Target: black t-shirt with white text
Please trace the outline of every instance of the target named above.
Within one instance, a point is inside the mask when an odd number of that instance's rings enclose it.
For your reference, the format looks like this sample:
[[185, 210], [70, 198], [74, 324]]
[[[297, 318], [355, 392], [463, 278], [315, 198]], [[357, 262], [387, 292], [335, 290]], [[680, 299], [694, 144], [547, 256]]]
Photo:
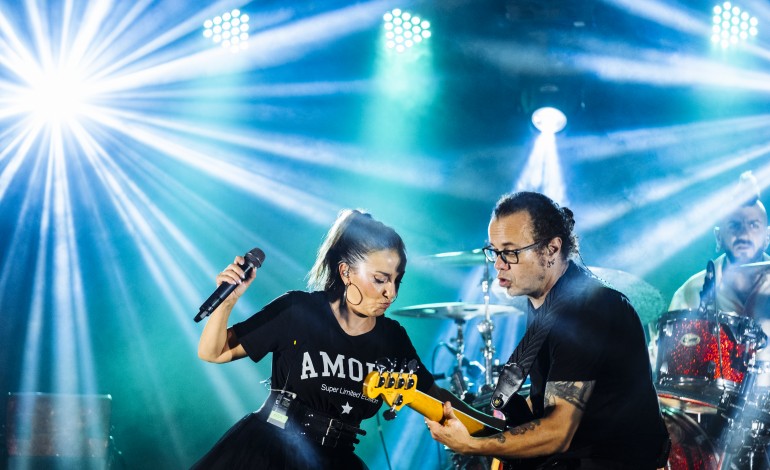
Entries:
[[397, 321], [383, 316], [377, 317], [375, 327], [368, 333], [352, 337], [343, 330], [334, 316], [325, 292], [290, 291], [274, 300], [248, 319], [233, 326], [233, 330], [250, 358], [256, 363], [272, 351], [272, 367], [271, 388], [275, 390], [284, 389], [295, 393], [304, 405], [355, 426], [365, 419], [372, 417], [381, 406], [382, 398], [370, 399], [363, 394], [363, 380], [380, 359], [387, 358], [400, 364], [413, 359], [418, 361], [417, 389], [425, 393], [433, 384], [433, 377], [420, 360], [405, 330]]

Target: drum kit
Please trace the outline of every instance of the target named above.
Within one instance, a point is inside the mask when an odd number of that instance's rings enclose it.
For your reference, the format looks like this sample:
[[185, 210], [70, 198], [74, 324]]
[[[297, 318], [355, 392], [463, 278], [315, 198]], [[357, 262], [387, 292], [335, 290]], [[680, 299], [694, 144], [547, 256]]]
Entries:
[[[493, 317], [505, 315], [525, 316], [525, 299], [511, 299], [504, 305], [491, 303], [490, 267], [481, 249], [465, 251], [436, 254], [428, 257], [428, 262], [457, 267], [484, 266], [484, 273], [481, 283], [482, 303], [451, 302], [419, 305], [396, 310], [393, 314], [417, 318], [435, 318], [452, 320], [456, 326], [456, 336], [450, 340], [450, 344], [445, 344], [455, 355], [455, 368], [449, 376], [451, 384], [450, 390], [462, 399], [475, 405], [481, 403], [477, 396], [491, 395], [496, 383], [497, 376], [501, 367], [495, 359], [495, 351], [492, 334], [494, 329]], [[467, 321], [477, 318], [481, 318], [476, 327], [480, 334], [483, 345], [481, 352], [483, 359], [483, 365], [475, 361], [469, 361], [465, 353], [465, 331]], [[483, 374], [483, 383], [474, 383], [469, 379], [469, 375], [479, 375]], [[474, 373], [468, 374], [471, 367]]]
[[[707, 469], [770, 469], [770, 455], [766, 452], [770, 444], [770, 348], [765, 349], [767, 339], [760, 326], [748, 317], [711, 308], [666, 312], [666, 303], [659, 291], [637, 276], [613, 269], [589, 267], [590, 271], [627, 296], [639, 315], [642, 324], [647, 326], [652, 370], [664, 420], [671, 436], [672, 446], [667, 469], [676, 470]], [[484, 267], [481, 287], [483, 303], [450, 302], [416, 305], [393, 311], [395, 315], [422, 319], [429, 318], [451, 320], [455, 325], [455, 336], [448, 346], [454, 357], [453, 371], [445, 376], [450, 380], [449, 390], [479, 409], [489, 412], [489, 399], [495, 387], [501, 366], [496, 358], [492, 334], [494, 330], [493, 317], [526, 317], [526, 299], [506, 297], [503, 305], [491, 302], [490, 267], [481, 250], [439, 253], [428, 257], [429, 262], [454, 267]], [[476, 326], [482, 342], [483, 365], [467, 358], [465, 329], [469, 320], [479, 319]], [[478, 383], [471, 380], [474, 374], [483, 377]], [[526, 383], [522, 392], [529, 390]]]
[[770, 361], [763, 360], [767, 338], [758, 324], [748, 317], [729, 312], [698, 309], [665, 312], [658, 321], [657, 352], [656, 368], [658, 396], [673, 443], [669, 464], [672, 469], [704, 468], [709, 469], [770, 469], [770, 456], [766, 453], [770, 440]]

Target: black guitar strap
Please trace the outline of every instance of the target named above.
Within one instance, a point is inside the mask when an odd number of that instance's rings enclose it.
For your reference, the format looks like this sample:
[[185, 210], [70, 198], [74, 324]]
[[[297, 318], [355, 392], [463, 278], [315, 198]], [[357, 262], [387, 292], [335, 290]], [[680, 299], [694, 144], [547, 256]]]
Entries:
[[508, 361], [504, 366], [498, 380], [495, 390], [492, 395], [491, 404], [496, 410], [502, 410], [514, 394], [519, 391], [528, 374], [530, 369], [554, 323], [555, 317], [552, 312], [553, 308], [548, 308], [542, 314], [536, 316], [527, 329], [522, 339], [514, 350]]

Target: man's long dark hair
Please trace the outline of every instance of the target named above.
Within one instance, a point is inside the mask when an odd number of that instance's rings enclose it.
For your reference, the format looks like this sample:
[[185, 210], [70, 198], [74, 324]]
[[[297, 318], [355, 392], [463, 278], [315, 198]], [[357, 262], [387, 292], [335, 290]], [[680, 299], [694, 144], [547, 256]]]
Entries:
[[530, 216], [533, 226], [533, 236], [535, 241], [548, 241], [558, 236], [562, 241], [561, 256], [565, 260], [578, 253], [578, 242], [573, 230], [575, 222], [572, 211], [566, 207], [561, 207], [555, 202], [543, 194], [532, 192], [523, 191], [504, 195], [498, 201], [492, 213], [492, 218], [496, 219], [520, 212], [527, 212]]

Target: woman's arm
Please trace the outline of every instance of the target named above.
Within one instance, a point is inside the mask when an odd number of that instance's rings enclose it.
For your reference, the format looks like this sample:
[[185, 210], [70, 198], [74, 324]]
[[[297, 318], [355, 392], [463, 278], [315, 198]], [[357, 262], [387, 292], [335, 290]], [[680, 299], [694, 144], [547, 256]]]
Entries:
[[246, 352], [238, 340], [231, 328], [227, 328], [229, 316], [236, 302], [251, 284], [256, 276], [256, 270], [252, 271], [249, 279], [244, 279], [244, 270], [239, 266], [245, 262], [243, 257], [237, 256], [232, 264], [216, 277], [217, 286], [224, 282], [237, 285], [236, 289], [215, 309], [209, 317], [202, 331], [198, 347], [198, 357], [204, 361], [216, 363], [224, 363], [239, 359], [246, 356]]

